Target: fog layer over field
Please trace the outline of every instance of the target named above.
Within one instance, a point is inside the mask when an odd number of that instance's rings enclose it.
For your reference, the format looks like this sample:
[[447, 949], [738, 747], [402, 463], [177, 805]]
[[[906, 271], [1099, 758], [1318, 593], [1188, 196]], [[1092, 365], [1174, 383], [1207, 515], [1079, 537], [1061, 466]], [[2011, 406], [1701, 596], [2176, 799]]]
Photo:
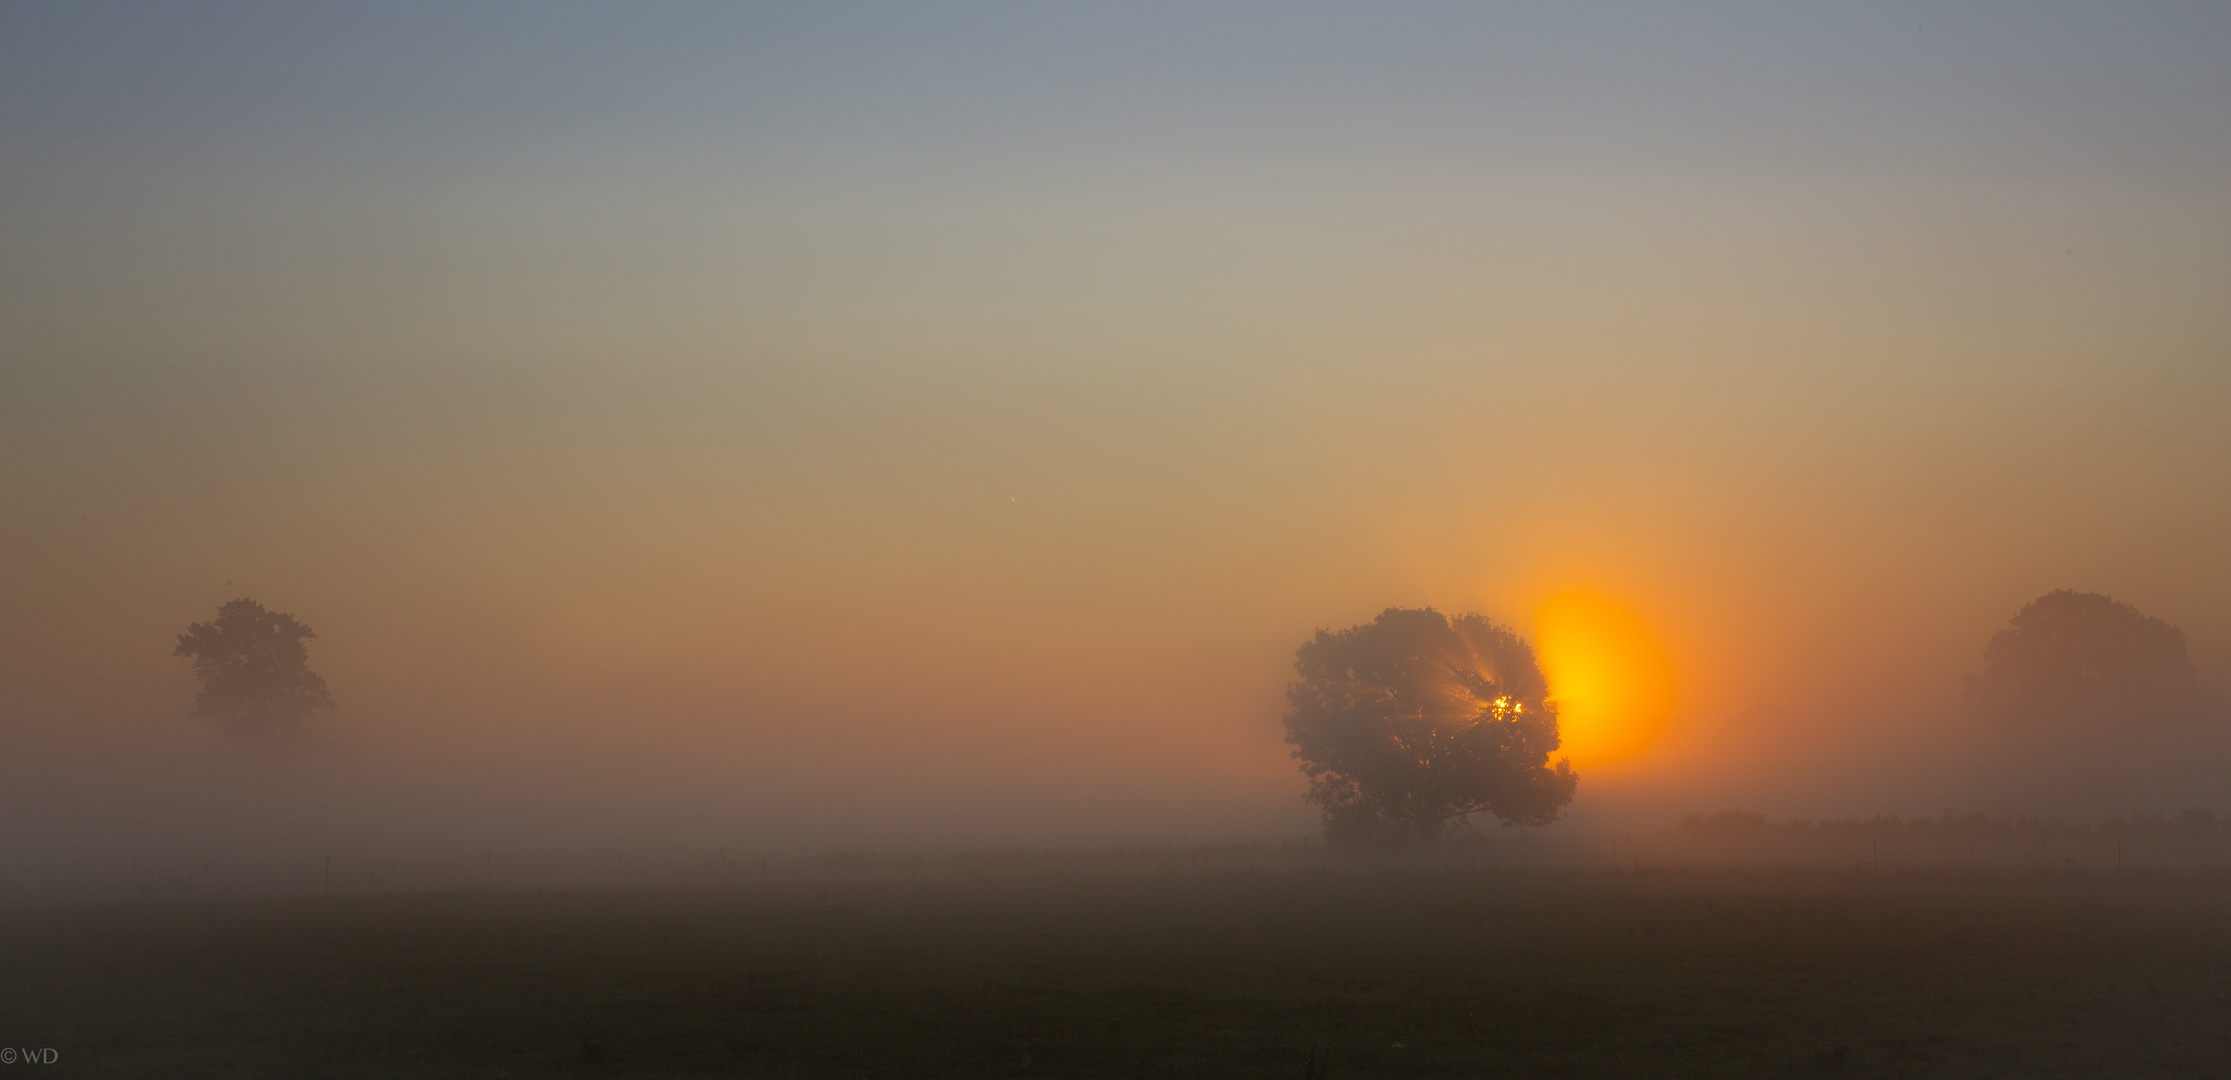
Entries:
[[[2145, 766], [2078, 791], [2009, 782], [2003, 738], [1968, 719], [1962, 679], [2021, 605], [2060, 587], [2107, 595], [2182, 629], [2202, 684], [2231, 681], [2231, 261], [2231, 16], [2215, 8], [2024, 15], [1876, 6], [1853, 12], [1225, 8], [455, 11], [445, 6], [200, 13], [70, 4], [0, 14], [0, 426], [0, 859], [109, 859], [149, 850], [235, 853], [1297, 842], [1317, 828], [1279, 726], [1295, 647], [1395, 606], [1480, 612], [1529, 636], [1552, 597], [1593, 596], [1648, 632], [1666, 667], [1662, 737], [1585, 769], [1564, 831], [1609, 832], [1731, 806], [1784, 816], [2231, 809], [2231, 777], [2213, 730], [2158, 743]], [[175, 635], [240, 596], [299, 617], [336, 704], [297, 752], [246, 753], [199, 720]]]

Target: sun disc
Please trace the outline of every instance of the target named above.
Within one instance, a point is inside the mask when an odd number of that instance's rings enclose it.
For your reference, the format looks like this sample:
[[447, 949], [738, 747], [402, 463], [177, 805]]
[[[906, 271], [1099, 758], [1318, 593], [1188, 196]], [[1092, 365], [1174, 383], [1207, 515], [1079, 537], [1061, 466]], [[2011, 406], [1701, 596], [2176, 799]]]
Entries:
[[1648, 749], [1665, 732], [1674, 700], [1674, 674], [1669, 658], [1651, 630], [1628, 609], [1593, 593], [1569, 590], [1552, 596], [1537, 612], [1535, 639], [1538, 657], [1558, 708], [1563, 753], [1578, 770], [1630, 760]]

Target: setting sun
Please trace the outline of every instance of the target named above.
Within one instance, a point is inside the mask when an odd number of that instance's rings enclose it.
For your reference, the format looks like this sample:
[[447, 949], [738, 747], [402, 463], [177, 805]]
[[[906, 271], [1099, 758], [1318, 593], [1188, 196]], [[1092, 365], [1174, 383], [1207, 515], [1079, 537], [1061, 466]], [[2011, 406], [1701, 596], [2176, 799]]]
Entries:
[[1674, 701], [1674, 677], [1671, 663], [1654, 634], [1628, 609], [1591, 593], [1570, 590], [1551, 597], [1536, 613], [1536, 642], [1539, 659], [1558, 707], [1563, 752], [1578, 769], [1627, 761], [1649, 748], [1664, 733]]

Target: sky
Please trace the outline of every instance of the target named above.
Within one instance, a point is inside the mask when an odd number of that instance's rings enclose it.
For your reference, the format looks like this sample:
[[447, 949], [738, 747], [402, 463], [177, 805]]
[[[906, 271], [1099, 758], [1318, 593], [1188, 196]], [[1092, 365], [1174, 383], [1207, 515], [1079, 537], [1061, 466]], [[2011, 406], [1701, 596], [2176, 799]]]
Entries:
[[[1530, 636], [1595, 611], [1648, 691], [1649, 738], [1584, 771], [1573, 824], [1731, 808], [1820, 816], [1986, 808], [1959, 780], [1960, 680], [2020, 605], [2058, 587], [2105, 593], [2183, 628], [2204, 681], [2231, 674], [2231, 100], [2231, 10], [2212, 4], [134, 5], [0, 6], [0, 606], [0, 721], [15, 760], [8, 843], [48, 852], [211, 835], [260, 815], [422, 846], [660, 837], [826, 845], [1292, 840], [1314, 829], [1279, 723], [1295, 646], [1398, 605], [1481, 612]], [[276, 815], [190, 710], [194, 684], [173, 636], [241, 595], [302, 618], [339, 708], [316, 721], [328, 772], [284, 782], [350, 809]]]

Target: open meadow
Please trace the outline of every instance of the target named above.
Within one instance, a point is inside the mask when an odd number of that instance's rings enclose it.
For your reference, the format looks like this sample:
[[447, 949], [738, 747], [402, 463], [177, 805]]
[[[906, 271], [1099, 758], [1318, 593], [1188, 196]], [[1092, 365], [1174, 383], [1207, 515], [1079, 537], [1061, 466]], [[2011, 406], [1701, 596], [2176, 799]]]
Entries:
[[804, 1077], [1959, 1076], [2191, 1076], [2231, 1074], [2231, 878], [2215, 872], [1804, 868], [1501, 868], [1475, 860], [1350, 860], [1315, 852], [1249, 863], [991, 868], [773, 875], [693, 888], [533, 890], [16, 904], [0, 915], [0, 1008], [11, 1044], [55, 1047], [54, 1075], [369, 1077], [767, 1076]]

